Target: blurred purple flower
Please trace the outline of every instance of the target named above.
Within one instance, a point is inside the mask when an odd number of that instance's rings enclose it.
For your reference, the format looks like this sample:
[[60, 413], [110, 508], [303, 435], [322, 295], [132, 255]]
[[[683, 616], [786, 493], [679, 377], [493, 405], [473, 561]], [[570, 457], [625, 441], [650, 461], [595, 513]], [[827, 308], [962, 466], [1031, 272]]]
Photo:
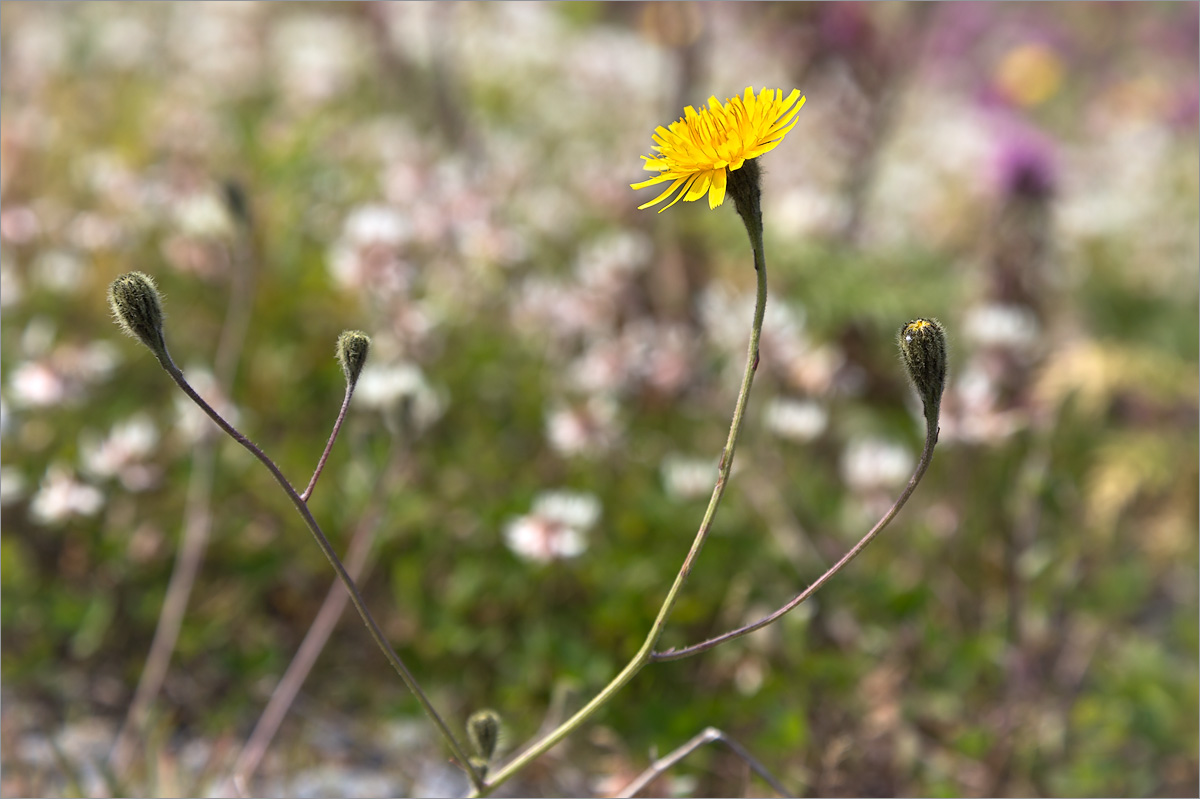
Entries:
[[1055, 193], [1058, 183], [1058, 175], [1052, 143], [1044, 136], [1030, 130], [1019, 130], [1002, 135], [997, 145], [993, 165], [995, 183], [1002, 196], [1013, 198], [1046, 199]]

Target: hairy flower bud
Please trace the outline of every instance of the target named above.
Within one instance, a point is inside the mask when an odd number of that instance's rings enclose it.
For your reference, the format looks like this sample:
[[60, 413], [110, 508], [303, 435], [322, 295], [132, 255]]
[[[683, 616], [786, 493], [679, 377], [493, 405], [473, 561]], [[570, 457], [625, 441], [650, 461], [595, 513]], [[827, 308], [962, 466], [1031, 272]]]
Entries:
[[474, 713], [468, 718], [467, 727], [469, 739], [479, 758], [485, 763], [490, 762], [496, 750], [500, 736], [500, 717], [494, 710], [486, 709]]
[[116, 321], [123, 331], [139, 340], [152, 351], [159, 360], [165, 362], [167, 356], [163, 330], [163, 314], [160, 295], [152, 278], [140, 272], [129, 272], [118, 277], [109, 285], [108, 300]]
[[940, 323], [931, 319], [917, 319], [906, 324], [900, 329], [898, 342], [908, 373], [923, 402], [926, 419], [931, 420], [937, 416], [946, 380], [947, 366], [947, 349], [945, 331]]
[[355, 330], [348, 330], [340, 334], [337, 343], [336, 357], [345, 375], [347, 382], [351, 385], [355, 385], [366, 362], [371, 342], [370, 338], [365, 333]]

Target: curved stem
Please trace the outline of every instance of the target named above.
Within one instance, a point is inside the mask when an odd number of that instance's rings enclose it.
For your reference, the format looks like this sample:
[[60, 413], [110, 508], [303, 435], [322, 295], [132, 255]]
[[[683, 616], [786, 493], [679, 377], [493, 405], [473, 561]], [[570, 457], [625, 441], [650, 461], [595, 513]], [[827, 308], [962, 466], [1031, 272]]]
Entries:
[[355, 584], [303, 500], [277, 466], [267, 455], [216, 412], [189, 384], [181, 371], [167, 355], [159, 362], [180, 387], [220, 428], [257, 458], [270, 472], [290, 499], [349, 593], [351, 601], [362, 618], [372, 638], [438, 729], [462, 768], [466, 770], [476, 790], [484, 784], [470, 763], [457, 739], [440, 716], [411, 673], [387, 641], [383, 632], [369, 611]]
[[686, 743], [662, 758], [658, 759], [640, 775], [614, 796], [628, 799], [643, 790], [655, 777], [659, 776], [680, 762], [698, 748], [714, 741], [722, 742], [741, 759], [782, 797], [791, 796], [781, 784], [747, 749], [716, 727], [708, 727]]
[[859, 554], [891, 521], [907, 501], [922, 478], [930, 462], [937, 439], [937, 415], [928, 420], [924, 448], [918, 464], [905, 489], [893, 505], [868, 533], [845, 555], [807, 588], [781, 608], [756, 622], [688, 647], [651, 653], [650, 660], [656, 662], [678, 660], [711, 649], [720, 644], [748, 634], [772, 623], [805, 601]]
[[[342, 615], [348, 595], [335, 580], [331, 585], [324, 601], [294, 657], [276, 686], [252, 733], [243, 745], [226, 782], [227, 788], [223, 795], [249, 796], [248, 785], [313, 665], [323, 650]], [[356, 581], [362, 578], [382, 517], [387, 487], [395, 485], [404, 470], [406, 449], [399, 436], [395, 435], [386, 467], [379, 474], [372, 489], [369, 501], [351, 539], [345, 558], [346, 569]]]
[[[215, 446], [210, 437], [204, 436], [194, 445], [191, 471], [188, 481], [180, 542], [151, 644], [132, 700], [110, 754], [109, 763], [115, 774], [124, 774], [134, 754], [135, 738], [143, 735], [149, 712], [165, 680], [176, 645], [192, 590], [205, 556], [212, 522], [212, 494], [215, 466]], [[252, 313], [257, 259], [253, 257], [249, 241], [245, 238], [233, 244], [228, 261], [233, 283], [214, 358], [214, 378], [219, 389], [229, 395], [243, 350]]]
[[327, 443], [308, 485], [300, 495], [302, 501], [307, 502], [310, 498], [317, 482], [324, 468], [339, 433], [349, 407], [355, 386], [355, 382], [349, 381], [347, 385], [343, 402]]
[[496, 772], [476, 794], [482, 795], [496, 788], [579, 727], [624, 686], [648, 663], [681, 591], [709, 534], [731, 470], [735, 447], [741, 431], [747, 400], [759, 360], [759, 347], [767, 297], [767, 288], [761, 217], [743, 215], [752, 245], [757, 280], [756, 301], [745, 370], [735, 407], [728, 438], [721, 457], [717, 480], [708, 506], [698, 531], [674, 583], [671, 587], [644, 642], [632, 659], [605, 688], [569, 719]]

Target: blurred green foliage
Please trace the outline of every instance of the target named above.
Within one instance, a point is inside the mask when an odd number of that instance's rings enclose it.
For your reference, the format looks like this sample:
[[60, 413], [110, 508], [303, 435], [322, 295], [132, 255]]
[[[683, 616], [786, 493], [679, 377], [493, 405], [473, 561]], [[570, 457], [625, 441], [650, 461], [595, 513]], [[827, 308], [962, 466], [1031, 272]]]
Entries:
[[[661, 216], [636, 212], [637, 155], [686, 102], [786, 78], [808, 93], [801, 126], [763, 161], [771, 308], [787, 317], [767, 343], [729, 493], [661, 645], [685, 645], [766, 614], [805, 587], [867, 530], [908, 478], [858, 479], [847, 454], [859, 440], [891, 442], [915, 457], [924, 433], [895, 348], [895, 330], [914, 316], [937, 316], [953, 338], [942, 442], [922, 486], [889, 530], [812, 601], [771, 629], [689, 660], [651, 666], [521, 786], [532, 793], [563, 792], [554, 771], [633, 777], [653, 746], [664, 752], [713, 724], [740, 741], [794, 790], [820, 795], [1188, 795], [1197, 785], [1197, 362], [1196, 3], [1159, 5], [1141, 15], [1119, 6], [940, 8], [929, 23], [912, 6], [766, 5], [757, 12], [648, 4], [247, 6], [5, 3], [2, 22], [4, 503], [0, 577], [5, 702], [39, 707], [43, 734], [86, 716], [120, 722], [141, 672], [172, 567], [196, 457], [170, 379], [107, 318], [104, 287], [129, 268], [153, 273], [165, 295], [168, 346], [184, 371], [211, 370], [244, 248], [254, 269], [252, 314], [232, 392], [240, 426], [302, 487], [319, 455], [344, 388], [332, 351], [340, 330], [360, 327], [376, 339], [372, 363], [418, 367], [438, 411], [406, 433], [404, 480], [387, 486], [365, 595], [394, 645], [451, 720], [488, 706], [503, 714], [511, 747], [534, 735], [560, 690], [573, 709], [604, 685], [640, 646], [697, 527], [707, 496], [672, 488], [663, 464], [675, 454], [713, 463], [724, 441], [750, 318], [733, 301], [751, 290], [749, 249], [735, 214], [687, 203]], [[230, 441], [216, 445], [212, 534], [156, 713], [170, 733], [241, 742], [315, 616], [333, 575], [268, 473]], [[349, 612], [311, 674], [279, 745], [302, 746], [296, 729], [325, 714], [371, 728], [420, 711]], [[356, 403], [309, 507], [343, 550], [392, 448], [396, 411]], [[603, 510], [580, 557], [538, 563], [506, 547], [504, 530], [552, 488], [594, 494]], [[1001, 150], [1012, 119], [1042, 132], [1058, 154], [1053, 189], [1034, 197], [990, 184], [987, 133]], [[1000, 90], [1006, 54], [1048, 39], [1062, 74], [1048, 101], [1001, 100], [1003, 125], [976, 98]], [[711, 795], [765, 792], [727, 752], [702, 750], [655, 787]], [[547, 432], [555, 407], [614, 400], [613, 443], [567, 452]], [[160, 433], [153, 449], [104, 474], [88, 463], [95, 442], [138, 413]], [[769, 424], [766, 407], [780, 400], [811, 400], [828, 415], [819, 432], [800, 440]], [[10, 720], [4, 741], [6, 796], [49, 786], [11, 742], [36, 731]], [[630, 340], [608, 363], [637, 374], [604, 391], [580, 387], [580, 364], [595, 347]], [[49, 503], [55, 467], [103, 496], [92, 512]], [[248, 193], [254, 226], [243, 238], [220, 209], [220, 184], [231, 177]], [[594, 256], [612, 242], [643, 242], [644, 256]], [[1033, 322], [1007, 336], [993, 309]], [[900, 45], [929, 24], [924, 51]], [[658, 350], [673, 328], [686, 331], [677, 349]]]

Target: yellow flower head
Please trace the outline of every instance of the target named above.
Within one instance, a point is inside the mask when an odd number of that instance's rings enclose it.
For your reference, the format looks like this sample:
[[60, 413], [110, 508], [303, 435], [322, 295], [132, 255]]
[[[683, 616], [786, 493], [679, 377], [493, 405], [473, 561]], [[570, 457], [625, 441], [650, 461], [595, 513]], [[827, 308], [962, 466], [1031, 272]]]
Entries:
[[762, 89], [757, 96], [749, 86], [742, 97], [729, 98], [722, 104], [714, 96], [709, 98], [709, 106], [697, 112], [691, 105], [686, 107], [684, 117], [665, 128], [658, 126], [654, 136], [656, 156], [643, 156], [645, 170], [660, 172], [657, 176], [630, 186], [636, 190], [671, 180], [671, 185], [656, 198], [640, 206], [639, 210], [658, 204], [678, 190], [678, 194], [661, 212], [680, 200], [695, 201], [707, 193], [711, 209], [721, 205], [725, 197], [728, 172], [742, 168], [746, 160], [756, 158], [774, 148], [794, 126], [796, 114], [806, 100], [796, 89], [785, 99], [781, 90]]

